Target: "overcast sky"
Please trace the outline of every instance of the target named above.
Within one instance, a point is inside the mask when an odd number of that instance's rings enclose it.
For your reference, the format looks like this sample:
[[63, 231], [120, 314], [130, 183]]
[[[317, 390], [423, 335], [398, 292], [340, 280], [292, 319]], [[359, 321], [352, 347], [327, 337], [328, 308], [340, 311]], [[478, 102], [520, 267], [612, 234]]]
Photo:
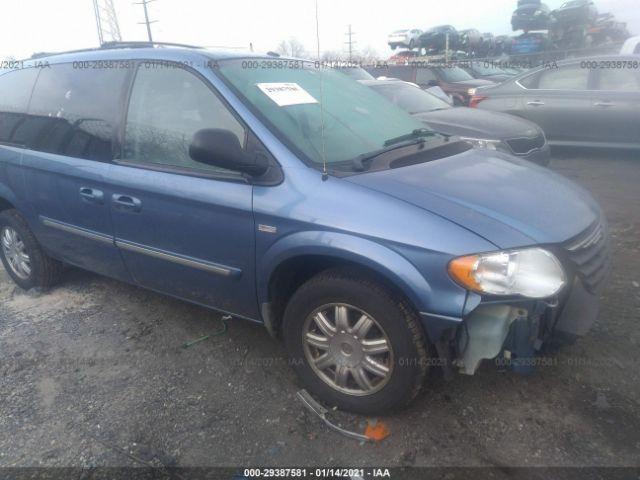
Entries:
[[[158, 22], [152, 25], [154, 40], [187, 43], [210, 46], [247, 47], [251, 41], [257, 51], [275, 50], [282, 40], [296, 36], [310, 52], [316, 52], [315, 17], [315, 0], [156, 0], [149, 4], [150, 17]], [[451, 24], [458, 28], [474, 28], [499, 34], [510, 34], [510, 16], [516, 5], [516, 0], [319, 0], [320, 42], [322, 51], [345, 51], [346, 31], [350, 23], [355, 33], [356, 48], [371, 47], [385, 58], [392, 53], [386, 45], [386, 36], [391, 31], [402, 28], [427, 28], [440, 24]], [[3, 20], [0, 30], [0, 59], [10, 56], [24, 58], [41, 51], [58, 51], [97, 46], [98, 40], [92, 0], [1, 0], [0, 16]], [[133, 4], [131, 0], [114, 0], [123, 40], [146, 40], [145, 26], [136, 24], [143, 20], [142, 6]], [[600, 12], [610, 11], [628, 24], [632, 33], [640, 35], [640, 0], [595, 0]], [[565, 0], [547, 0], [550, 9], [558, 7]]]

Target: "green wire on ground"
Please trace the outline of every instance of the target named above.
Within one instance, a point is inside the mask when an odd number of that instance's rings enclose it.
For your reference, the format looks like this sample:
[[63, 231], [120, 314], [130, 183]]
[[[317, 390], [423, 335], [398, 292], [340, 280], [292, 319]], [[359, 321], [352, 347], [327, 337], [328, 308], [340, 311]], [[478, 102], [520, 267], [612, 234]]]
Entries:
[[196, 339], [183, 344], [182, 348], [189, 348], [210, 338], [213, 337], [222, 335], [227, 332], [228, 327], [227, 320], [227, 316], [220, 318], [223, 325], [220, 330], [205, 336]]

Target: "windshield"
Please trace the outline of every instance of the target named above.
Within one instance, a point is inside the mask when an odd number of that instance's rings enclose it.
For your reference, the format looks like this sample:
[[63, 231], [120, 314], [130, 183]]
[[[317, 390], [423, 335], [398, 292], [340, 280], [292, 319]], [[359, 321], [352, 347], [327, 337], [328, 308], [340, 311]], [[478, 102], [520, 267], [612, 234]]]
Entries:
[[[329, 165], [348, 161], [360, 156], [384, 148], [386, 141], [425, 128], [423, 124], [373, 91], [334, 69], [323, 68], [312, 62], [282, 60], [283, 68], [246, 68], [246, 61], [235, 59], [220, 62], [216, 70], [236, 92], [244, 102], [261, 116], [264, 123], [268, 126], [286, 143], [313, 163], [321, 165], [324, 157]], [[288, 62], [295, 62], [297, 68], [288, 68]]]
[[446, 68], [441, 68], [437, 69], [441, 77], [447, 82], [457, 82], [469, 80], [473, 80], [473, 77], [465, 71], [458, 67], [448, 67]]
[[373, 80], [375, 79], [372, 75], [362, 68], [358, 67], [346, 67], [344, 68], [337, 68], [337, 72], [338, 71], [346, 75], [352, 79], [357, 80]]
[[393, 84], [371, 84], [368, 86], [377, 92], [399, 107], [408, 112], [414, 114], [450, 108], [448, 104], [429, 93], [415, 86], [402, 82], [398, 82]]

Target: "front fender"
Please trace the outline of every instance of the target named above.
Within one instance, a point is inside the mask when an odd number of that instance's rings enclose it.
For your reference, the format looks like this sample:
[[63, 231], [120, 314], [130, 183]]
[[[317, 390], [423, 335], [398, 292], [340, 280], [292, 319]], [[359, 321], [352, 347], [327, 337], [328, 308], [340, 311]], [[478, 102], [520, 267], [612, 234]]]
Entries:
[[429, 311], [429, 306], [431, 302], [432, 290], [428, 282], [408, 260], [396, 252], [380, 244], [364, 238], [335, 232], [321, 231], [306, 231], [292, 234], [284, 237], [275, 242], [264, 254], [258, 263], [257, 274], [257, 288], [258, 300], [260, 304], [268, 302], [268, 290], [269, 280], [277, 267], [283, 262], [292, 258], [305, 255], [319, 255], [342, 259], [370, 268], [381, 274], [404, 292], [407, 297], [419, 311]]

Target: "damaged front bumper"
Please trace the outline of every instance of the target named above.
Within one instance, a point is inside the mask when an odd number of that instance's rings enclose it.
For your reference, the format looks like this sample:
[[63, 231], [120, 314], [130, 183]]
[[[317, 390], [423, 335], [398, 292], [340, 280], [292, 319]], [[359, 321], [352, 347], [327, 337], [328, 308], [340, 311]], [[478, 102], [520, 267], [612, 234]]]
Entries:
[[597, 318], [599, 302], [597, 293], [589, 292], [584, 286], [580, 278], [576, 277], [567, 293], [563, 297], [552, 302], [530, 300], [490, 302], [482, 303], [467, 316], [456, 333], [454, 363], [462, 374], [474, 374], [482, 360], [494, 358], [504, 356], [515, 369], [524, 373], [534, 364], [531, 360], [544, 344], [552, 340], [572, 340], [587, 333]]
[[472, 293], [468, 294], [463, 317], [454, 321], [440, 317], [423, 315], [423, 321], [431, 327], [430, 338], [434, 339], [435, 346], [449, 374], [456, 368], [463, 374], [473, 374], [483, 360], [503, 357], [516, 370], [527, 373], [536, 362], [531, 360], [546, 342], [565, 343], [587, 333], [597, 318], [599, 307], [599, 298], [610, 270], [610, 252], [606, 222], [602, 219], [575, 237], [550, 249], [562, 263], [570, 282], [556, 298], [541, 300], [528, 299], [521, 297], [511, 298], [485, 297]]

